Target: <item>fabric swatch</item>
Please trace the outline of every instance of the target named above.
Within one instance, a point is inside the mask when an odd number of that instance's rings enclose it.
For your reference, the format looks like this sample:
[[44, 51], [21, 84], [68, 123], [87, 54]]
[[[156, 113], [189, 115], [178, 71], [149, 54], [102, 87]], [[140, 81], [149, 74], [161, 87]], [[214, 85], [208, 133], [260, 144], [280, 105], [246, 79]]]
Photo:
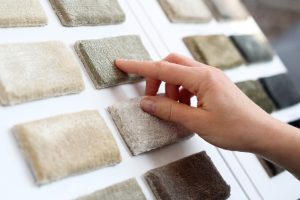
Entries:
[[300, 128], [300, 119], [292, 122], [289, 122], [289, 124], [297, 128]]
[[271, 61], [273, 58], [273, 52], [265, 37], [261, 35], [237, 35], [235, 36], [231, 36], [231, 38], [233, 42], [240, 51], [246, 61], [250, 64], [252, 63], [263, 62]]
[[120, 6], [117, 0], [83, 0], [85, 1], [79, 0], [50, 0], [52, 6], [59, 18], [62, 24], [69, 27], [76, 26], [89, 26], [87, 25], [93, 26], [98, 25], [117, 24], [125, 21], [125, 15]]
[[117, 37], [107, 38], [96, 40], [85, 40], [76, 42], [75, 48], [96, 88], [99, 89], [143, 80], [144, 79], [140, 76], [123, 72], [114, 66], [114, 61], [117, 59], [150, 60], [151, 60], [150, 56], [143, 44], [139, 36], [133, 35], [129, 35], [127, 36], [121, 36]]
[[0, 45], [0, 104], [5, 106], [40, 99], [74, 93], [78, 93], [84, 89], [84, 85], [81, 74], [79, 64], [69, 49], [62, 42], [44, 42], [40, 43], [8, 44]]
[[211, 66], [217, 67], [223, 70], [231, 69], [240, 65], [244, 63], [244, 61], [238, 50], [236, 48], [232, 43], [229, 38], [224, 35], [216, 35], [204, 36], [198, 35], [200, 36], [193, 36], [185, 37], [183, 40], [192, 55], [197, 61], [202, 62]]
[[103, 167], [118, 164], [121, 160], [120, 153], [117, 145], [110, 131], [102, 118], [97, 111], [83, 111], [77, 113], [67, 114], [18, 125], [13, 128], [13, 132], [35, 177], [36, 183], [40, 185], [47, 183], [73, 175], [83, 173]]
[[111, 186], [99, 191], [97, 191], [89, 195], [75, 199], [78, 200], [146, 200], [146, 198], [136, 180], [136, 179], [133, 178], [126, 181], [121, 182]]
[[259, 157], [258, 158], [258, 159], [265, 170], [269, 176], [269, 177], [273, 177], [285, 171], [284, 169], [271, 162]]
[[260, 81], [263, 86], [265, 90], [272, 99], [274, 101], [275, 105], [278, 109], [281, 109], [289, 107], [294, 105], [298, 103], [300, 103], [300, 91], [292, 82], [287, 74], [281, 74], [274, 76], [265, 78], [261, 78]]
[[4, 28], [9, 27], [22, 27], [41, 26], [45, 25], [49, 22], [48, 21], [47, 17], [39, 1], [40, 0], [0, 0], [0, 27]]
[[143, 111], [140, 107], [140, 103], [141, 97], [135, 98], [128, 101], [118, 103], [114, 105], [109, 107], [108, 110], [122, 137], [126, 143], [129, 149], [133, 155], [136, 155], [174, 143], [193, 136], [193, 134], [189, 131], [180, 125], [169, 122], [164, 121], [153, 116]]
[[239, 0], [206, 0], [207, 3], [211, 9], [215, 17], [218, 21], [237, 20], [244, 20], [248, 18], [249, 16], [249, 14], [247, 10], [244, 6], [242, 2]]
[[206, 5], [203, 0], [179, 0], [181, 1], [175, 0], [159, 0], [159, 2], [164, 11], [171, 22], [176, 23], [203, 23], [208, 22], [212, 19], [212, 15], [210, 11]]
[[273, 102], [269, 97], [263, 88], [259, 81], [246, 81], [244, 82], [240, 82], [236, 84], [239, 88], [240, 89], [255, 103], [267, 112], [270, 113], [276, 110], [275, 106]]
[[194, 200], [207, 199], [222, 200], [227, 199], [230, 195], [230, 186], [226, 184], [222, 177], [219, 173], [209, 157], [205, 152], [201, 152], [182, 159], [161, 167], [151, 170], [145, 174], [145, 178], [149, 185], [157, 200], [163, 200], [167, 199], [178, 200], [189, 199]]

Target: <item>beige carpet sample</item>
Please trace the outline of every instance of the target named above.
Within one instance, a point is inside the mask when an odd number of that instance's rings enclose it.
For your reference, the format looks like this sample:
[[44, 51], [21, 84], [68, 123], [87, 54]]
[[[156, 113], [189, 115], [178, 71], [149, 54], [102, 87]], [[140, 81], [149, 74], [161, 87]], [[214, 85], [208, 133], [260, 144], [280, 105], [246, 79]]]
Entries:
[[66, 114], [52, 117], [32, 122], [17, 125], [13, 128], [13, 132], [24, 155], [35, 177], [36, 183], [40, 185], [61, 179], [72, 175], [84, 173], [104, 167], [114, 165], [120, 162], [121, 159], [118, 147], [110, 131], [102, 118], [97, 111], [90, 110], [76, 113]]
[[61, 22], [64, 26], [72, 27], [77, 26], [91, 26], [113, 24], [117, 24], [125, 21], [125, 15], [117, 0], [49, 0], [52, 6], [59, 18]]
[[133, 35], [127, 35], [125, 36], [121, 36], [101, 39], [95, 40], [85, 40], [76, 42], [75, 47], [77, 53], [81, 59], [89, 75], [93, 82], [96, 89], [100, 89], [114, 86], [127, 83], [130, 83], [143, 80], [143, 77], [133, 74], [128, 74], [123, 72], [116, 67], [115, 68], [114, 61], [117, 59], [140, 60], [152, 60], [149, 54], [145, 48], [139, 36]]
[[170, 21], [174, 23], [203, 23], [208, 22], [212, 19], [212, 15], [210, 11], [206, 5], [203, 0], [158, 0], [160, 4]]
[[207, 3], [210, 7], [214, 15], [219, 21], [236, 20], [244, 20], [248, 18], [249, 16], [249, 14], [247, 10], [243, 4], [240, 0], [206, 0]]
[[89, 195], [78, 198], [75, 200], [146, 200], [146, 198], [140, 187], [137, 181], [133, 178], [116, 184], [99, 191], [97, 191]]
[[22, 27], [41, 26], [46, 25], [48, 21], [47, 17], [39, 1], [40, 0], [0, 0], [0, 28], [15, 27]]
[[240, 65], [244, 64], [244, 60], [242, 56], [238, 50], [227, 36], [223, 35], [198, 35], [194, 36], [190, 36], [183, 38], [183, 40], [189, 50], [194, 58], [198, 61], [209, 65], [215, 67], [217, 67], [223, 70], [226, 70], [234, 68]]
[[43, 42], [41, 43], [4, 44], [0, 44], [0, 105], [9, 105], [16, 104], [39, 99], [81, 92], [85, 88], [80, 70], [80, 66], [75, 57], [67, 47], [60, 42]]
[[177, 124], [161, 120], [149, 114], [144, 112], [140, 107], [140, 103], [141, 97], [122, 102], [121, 102], [109, 107], [108, 110], [120, 133], [122, 137], [126, 143], [129, 149], [133, 155], [137, 155], [154, 149], [160, 148], [173, 143], [178, 142], [184, 139], [190, 138], [193, 134], [189, 131], [183, 127]]
[[182, 200], [186, 199], [193, 200], [223, 200], [227, 199], [230, 195], [230, 187], [224, 180], [212, 162], [209, 156], [204, 152], [200, 152], [158, 168], [151, 170], [145, 174], [145, 178], [149, 185], [157, 200], [163, 200], [167, 199], [174, 200]]

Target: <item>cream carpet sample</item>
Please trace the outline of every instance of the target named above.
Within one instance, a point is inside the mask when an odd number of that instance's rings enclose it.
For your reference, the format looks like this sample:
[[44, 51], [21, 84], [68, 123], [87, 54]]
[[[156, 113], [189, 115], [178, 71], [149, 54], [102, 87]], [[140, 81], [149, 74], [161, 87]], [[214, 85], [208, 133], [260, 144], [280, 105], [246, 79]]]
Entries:
[[80, 92], [85, 88], [80, 70], [80, 66], [75, 57], [67, 47], [62, 42], [52, 42], [31, 43], [9, 44], [0, 44], [0, 104], [5, 106], [34, 100]]
[[24, 155], [35, 177], [36, 183], [39, 185], [58, 180], [72, 175], [84, 173], [104, 167], [114, 165], [121, 161], [120, 153], [117, 145], [110, 131], [102, 118], [97, 111], [89, 110], [76, 113], [66, 114], [52, 117], [32, 122], [17, 125], [13, 128], [13, 132]]
[[96, 40], [84, 40], [76, 42], [75, 47], [77, 53], [81, 59], [89, 75], [93, 82], [96, 89], [100, 89], [114, 86], [127, 83], [130, 83], [143, 80], [143, 77], [133, 74], [128, 74], [123, 72], [116, 67], [115, 68], [114, 61], [117, 59], [140, 60], [152, 60], [148, 52], [144, 46], [140, 37], [136, 35], [126, 35], [122, 36], [100, 39]]
[[81, 197], [75, 200], [146, 200], [146, 198], [136, 180], [137, 179], [132, 178], [132, 179], [127, 180], [108, 187], [104, 189], [95, 192], [89, 195]]
[[137, 155], [154, 149], [160, 148], [173, 143], [181, 141], [185, 139], [189, 138], [194, 135], [188, 130], [181, 126], [177, 124], [165, 121], [151, 115], [143, 111], [140, 107], [140, 103], [141, 97], [122, 102], [121, 102], [109, 107], [108, 110], [120, 133], [122, 137], [126, 143], [129, 149], [133, 155]]
[[159, 2], [164, 11], [171, 22], [176, 23], [203, 23], [208, 22], [212, 19], [212, 15], [210, 11], [203, 0], [159, 0]]
[[39, 1], [40, 0], [0, 0], [0, 27], [20, 27], [41, 26], [45, 25], [49, 22], [48, 21], [47, 17]]
[[91, 25], [89, 26], [112, 24], [117, 24], [125, 21], [125, 15], [117, 0], [50, 0], [51, 5], [57, 14], [61, 22], [65, 26], [86, 26]]

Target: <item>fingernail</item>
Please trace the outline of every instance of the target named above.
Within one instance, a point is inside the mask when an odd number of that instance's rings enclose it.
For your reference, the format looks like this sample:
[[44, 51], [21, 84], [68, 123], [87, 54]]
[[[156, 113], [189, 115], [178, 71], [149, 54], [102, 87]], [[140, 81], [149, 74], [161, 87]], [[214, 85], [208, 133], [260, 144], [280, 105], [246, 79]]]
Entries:
[[146, 112], [149, 113], [154, 113], [155, 109], [155, 102], [153, 100], [147, 99], [143, 99], [140, 104], [142, 109]]

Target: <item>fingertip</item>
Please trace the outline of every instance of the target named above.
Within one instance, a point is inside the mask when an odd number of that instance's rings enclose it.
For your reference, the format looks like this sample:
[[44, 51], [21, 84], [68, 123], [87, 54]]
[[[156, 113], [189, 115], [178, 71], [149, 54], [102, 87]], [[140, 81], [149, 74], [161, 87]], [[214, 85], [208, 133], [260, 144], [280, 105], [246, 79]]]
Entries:
[[114, 65], [119, 68], [121, 68], [123, 64], [128, 60], [124, 59], [117, 59], [114, 61]]

